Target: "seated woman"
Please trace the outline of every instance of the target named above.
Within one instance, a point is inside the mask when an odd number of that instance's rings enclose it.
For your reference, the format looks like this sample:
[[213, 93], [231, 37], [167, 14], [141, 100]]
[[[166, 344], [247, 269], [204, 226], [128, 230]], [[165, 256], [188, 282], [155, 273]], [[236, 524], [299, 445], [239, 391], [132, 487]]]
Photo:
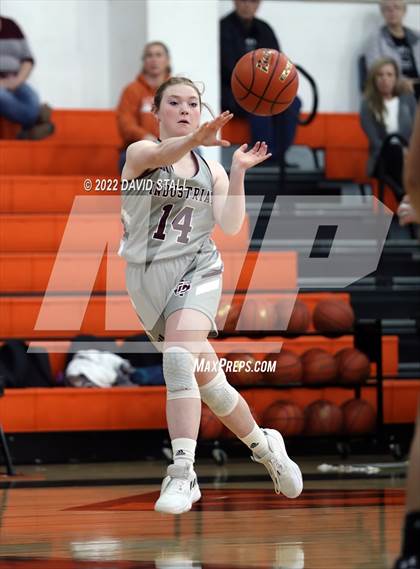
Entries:
[[377, 61], [370, 69], [361, 106], [360, 115], [361, 125], [369, 140], [369, 157], [367, 167], [367, 172], [369, 176], [383, 179], [392, 189], [400, 202], [404, 193], [402, 178], [404, 153], [401, 139], [391, 137], [396, 134], [408, 143], [413, 127], [416, 108], [416, 102], [414, 96], [405, 90], [401, 82], [399, 69], [395, 61], [390, 58], [384, 58]]
[[152, 112], [153, 99], [159, 86], [170, 76], [170, 54], [166, 45], [158, 41], [153, 41], [145, 45], [142, 56], [143, 66], [140, 73], [136, 79], [124, 88], [119, 101], [116, 114], [118, 128], [122, 141], [122, 146], [119, 161], [119, 168], [121, 172], [126, 158], [126, 150], [129, 145], [140, 140], [157, 141], [159, 128], [157, 119]]

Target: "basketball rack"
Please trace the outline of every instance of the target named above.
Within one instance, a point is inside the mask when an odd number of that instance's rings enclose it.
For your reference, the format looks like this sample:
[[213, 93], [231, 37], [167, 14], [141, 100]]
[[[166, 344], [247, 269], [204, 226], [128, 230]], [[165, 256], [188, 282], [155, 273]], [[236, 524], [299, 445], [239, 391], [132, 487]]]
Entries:
[[[302, 383], [284, 384], [278, 385], [270, 383], [264, 383], [241, 385], [235, 386], [239, 391], [268, 389], [283, 390], [304, 388], [309, 389], [317, 389], [329, 387], [352, 390], [356, 399], [360, 399], [362, 394], [362, 387], [376, 386], [376, 431], [361, 435], [350, 435], [340, 434], [328, 436], [311, 436], [310, 439], [335, 439], [337, 451], [341, 458], [347, 458], [351, 453], [351, 440], [367, 438], [380, 448], [388, 448], [392, 456], [399, 460], [402, 456], [400, 445], [393, 435], [387, 438], [384, 427], [383, 366], [383, 353], [382, 340], [383, 334], [382, 323], [381, 319], [359, 319], [351, 330], [344, 332], [313, 332], [297, 333], [279, 332], [271, 333], [267, 331], [262, 332], [250, 331], [232, 332], [234, 333], [220, 332], [220, 338], [227, 338], [243, 337], [252, 338], [268, 338], [272, 335], [293, 339], [302, 336], [322, 336], [328, 338], [337, 338], [344, 335], [352, 335], [354, 339], [354, 347], [366, 354], [370, 362], [375, 364], [376, 371], [375, 376], [365, 383], [314, 383], [308, 384]], [[212, 445], [211, 456], [218, 465], [222, 465], [228, 460], [228, 454], [223, 444], [223, 439], [213, 441], [200, 441], [201, 444]], [[295, 440], [309, 438], [308, 436], [300, 435]]]

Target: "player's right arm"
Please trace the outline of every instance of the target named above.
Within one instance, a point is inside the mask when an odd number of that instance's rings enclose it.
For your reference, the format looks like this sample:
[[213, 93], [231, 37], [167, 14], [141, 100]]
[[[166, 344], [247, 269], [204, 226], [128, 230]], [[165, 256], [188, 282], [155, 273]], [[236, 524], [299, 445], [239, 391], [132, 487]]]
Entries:
[[417, 110], [413, 132], [410, 142], [409, 148], [406, 159], [404, 175], [404, 186], [407, 193], [409, 195], [411, 204], [416, 212], [418, 221], [420, 218], [420, 162], [419, 158], [420, 154], [420, 103], [418, 103]]
[[143, 140], [133, 143], [127, 148], [126, 159], [122, 174], [122, 178], [127, 179], [133, 179], [139, 176], [148, 170], [153, 170], [160, 167], [169, 165], [177, 161], [184, 155], [195, 147], [192, 136], [192, 134], [180, 137], [172, 137], [158, 144], [147, 140]]
[[178, 137], [172, 137], [164, 140], [158, 144], [144, 140], [133, 143], [127, 149], [126, 162], [121, 176], [126, 179], [133, 179], [139, 176], [147, 170], [155, 169], [160, 167], [174, 164], [194, 148], [201, 145], [206, 146], [229, 146], [230, 142], [218, 138], [217, 133], [233, 116], [228, 110], [211, 121], [205, 123], [192, 133]]

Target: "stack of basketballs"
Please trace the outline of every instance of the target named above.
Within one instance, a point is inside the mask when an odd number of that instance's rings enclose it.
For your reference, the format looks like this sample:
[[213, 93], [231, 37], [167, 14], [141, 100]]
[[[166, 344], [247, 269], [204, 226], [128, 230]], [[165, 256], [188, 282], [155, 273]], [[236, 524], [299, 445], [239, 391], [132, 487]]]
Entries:
[[311, 324], [311, 319], [315, 330], [327, 334], [338, 334], [351, 331], [354, 323], [354, 313], [350, 305], [342, 300], [332, 298], [319, 301], [313, 310], [312, 319], [311, 313], [306, 304], [298, 298], [295, 303], [293, 299], [273, 299], [265, 298], [247, 298], [244, 304], [238, 301], [221, 301], [216, 318], [217, 327], [226, 333], [251, 331], [272, 332], [285, 330], [291, 334], [301, 334], [307, 332]]
[[[289, 348], [293, 341], [278, 353], [272, 353], [262, 356], [246, 352], [225, 354], [226, 361], [242, 363], [242, 369], [233, 365], [225, 370], [229, 381], [235, 386], [272, 385], [324, 387], [343, 384], [350, 386], [363, 385], [370, 377], [371, 365], [367, 356], [358, 349], [347, 347], [334, 354], [322, 348], [313, 347], [300, 354]], [[251, 409], [257, 422], [263, 426], [277, 429], [285, 436], [307, 435], [318, 436], [342, 434], [361, 435], [373, 431], [376, 423], [376, 412], [370, 403], [361, 399], [349, 399], [340, 406], [325, 399], [316, 400], [304, 408], [286, 397], [278, 390], [278, 398], [257, 416], [255, 409]], [[279, 323], [289, 320], [286, 332], [297, 335], [307, 332], [312, 322], [313, 329], [322, 333], [351, 333], [355, 318], [351, 305], [343, 301], [332, 298], [318, 302], [313, 311], [312, 315], [304, 302], [297, 300], [290, 316], [291, 306], [290, 301], [253, 300], [247, 303], [247, 311], [242, 310], [239, 320], [241, 329], [257, 330], [280, 329]], [[207, 439], [230, 437], [229, 431], [203, 406], [201, 437]], [[239, 313], [239, 305], [222, 305], [218, 315], [225, 321], [225, 331], [231, 331]], [[257, 359], [267, 362], [266, 370], [273, 369], [275, 363], [275, 371], [264, 371], [264, 366], [260, 364], [261, 372], [253, 371]]]

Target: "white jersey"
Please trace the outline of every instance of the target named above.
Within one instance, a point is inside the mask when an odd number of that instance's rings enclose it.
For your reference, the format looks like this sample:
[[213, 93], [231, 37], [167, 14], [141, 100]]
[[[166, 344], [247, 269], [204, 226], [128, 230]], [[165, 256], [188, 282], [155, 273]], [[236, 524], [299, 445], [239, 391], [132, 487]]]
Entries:
[[207, 239], [215, 249], [214, 243], [209, 238], [215, 224], [213, 212], [213, 177], [207, 162], [197, 153], [191, 152], [197, 163], [197, 172], [192, 178], [182, 178], [176, 175], [172, 166], [161, 167], [146, 172], [134, 180], [122, 180], [122, 218], [124, 233], [119, 253], [130, 263], [149, 263], [154, 260], [163, 260], [191, 254], [199, 251]]

